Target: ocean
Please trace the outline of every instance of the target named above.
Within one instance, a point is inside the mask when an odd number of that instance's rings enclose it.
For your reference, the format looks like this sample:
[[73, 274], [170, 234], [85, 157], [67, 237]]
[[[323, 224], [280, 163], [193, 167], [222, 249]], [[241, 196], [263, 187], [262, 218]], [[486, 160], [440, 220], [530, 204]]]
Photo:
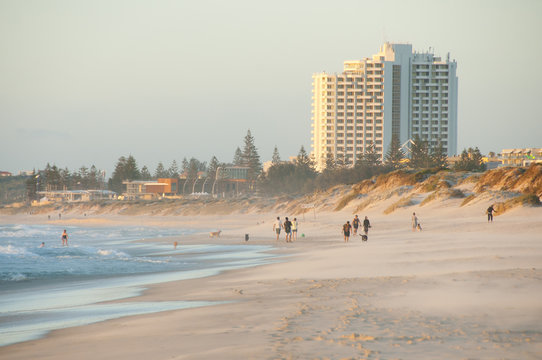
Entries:
[[[199, 302], [176, 301], [162, 302], [116, 302], [110, 305], [104, 302], [136, 296], [151, 284], [216, 275], [222, 271], [259, 265], [274, 261], [274, 255], [267, 252], [272, 247], [255, 245], [179, 245], [175, 250], [172, 242], [148, 241], [141, 240], [192, 234], [196, 230], [146, 227], [61, 227], [54, 225], [0, 225], [0, 346], [40, 338], [52, 330], [83, 325], [126, 316], [217, 304], [221, 301]], [[61, 235], [64, 229], [68, 232], [68, 246], [62, 246]]]

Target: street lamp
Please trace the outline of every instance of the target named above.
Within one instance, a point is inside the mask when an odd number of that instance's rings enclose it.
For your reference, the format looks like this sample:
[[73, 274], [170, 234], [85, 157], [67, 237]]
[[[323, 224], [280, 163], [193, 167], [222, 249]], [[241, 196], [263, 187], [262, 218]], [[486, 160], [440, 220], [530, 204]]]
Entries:
[[219, 175], [219, 170], [220, 172], [221, 167], [217, 167], [215, 177], [215, 179], [213, 183], [211, 195], [214, 195], [215, 185], [218, 179]]

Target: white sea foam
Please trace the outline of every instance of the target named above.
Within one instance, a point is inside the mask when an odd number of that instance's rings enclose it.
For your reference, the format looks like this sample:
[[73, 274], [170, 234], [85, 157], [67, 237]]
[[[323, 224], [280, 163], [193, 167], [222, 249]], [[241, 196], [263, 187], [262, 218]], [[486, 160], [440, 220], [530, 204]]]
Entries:
[[9, 273], [5, 275], [7, 281], [16, 282], [18, 282], [23, 281], [28, 279], [27, 276], [21, 273]]
[[26, 249], [14, 246], [10, 244], [11, 245], [4, 246], [0, 245], [0, 254], [19, 255], [24, 255], [28, 254], [28, 251]]
[[[153, 237], [179, 235], [180, 230], [144, 228], [67, 228], [69, 236], [69, 247], [62, 246], [60, 239], [63, 227], [47, 226], [0, 226], [0, 285], [8, 283], [21, 283], [14, 287], [15, 291], [5, 292], [0, 298], [0, 334], [5, 342], [0, 341], [0, 346], [41, 336], [52, 329], [73, 326], [66, 319], [64, 310], [71, 307], [88, 319], [88, 323], [104, 320], [100, 314], [104, 308], [98, 306], [89, 312], [89, 305], [105, 301], [115, 300], [136, 295], [148, 284], [210, 276], [229, 269], [260, 264], [267, 262], [258, 256], [254, 248], [245, 248], [241, 246], [187, 246], [192, 252], [183, 257], [171, 256], [176, 253], [160, 244], [133, 242], [138, 239]], [[107, 319], [126, 315], [122, 308], [108, 310]], [[38, 326], [35, 333], [26, 332], [22, 334], [12, 329], [27, 325], [31, 328]], [[62, 309], [51, 319], [42, 317], [44, 311], [51, 315], [50, 309]], [[156, 303], [149, 308], [138, 309], [134, 314], [151, 312]], [[237, 261], [246, 257], [234, 255], [238, 252], [246, 253], [248, 260], [242, 264]], [[158, 311], [166, 310], [162, 304], [158, 304]], [[1, 321], [7, 316], [11, 317], [9, 323]], [[204, 258], [210, 253], [216, 256], [209, 258]], [[220, 252], [231, 256], [220, 256]], [[45, 247], [38, 247], [44, 241]], [[47, 319], [51, 324], [44, 325]], [[47, 282], [34, 281], [43, 279]]]

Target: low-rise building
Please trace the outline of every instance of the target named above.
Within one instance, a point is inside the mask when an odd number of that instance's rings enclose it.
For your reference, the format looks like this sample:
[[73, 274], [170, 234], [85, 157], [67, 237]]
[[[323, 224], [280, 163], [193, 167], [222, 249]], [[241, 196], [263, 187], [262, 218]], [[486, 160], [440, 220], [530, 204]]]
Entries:
[[40, 191], [36, 194], [40, 195], [40, 203], [51, 202], [80, 202], [100, 200], [114, 199], [118, 196], [115, 192], [107, 190], [59, 190], [55, 191]]
[[525, 167], [529, 166], [533, 163], [542, 163], [542, 148], [524, 148], [522, 149], [503, 149], [501, 153], [501, 158], [502, 166], [521, 166]]
[[211, 192], [213, 196], [226, 197], [235, 196], [252, 191], [253, 184], [254, 183], [248, 180], [249, 167], [233, 166], [227, 167], [218, 167], [216, 177], [214, 180]]
[[124, 198], [129, 200], [140, 199], [152, 199], [160, 197], [177, 195], [179, 188], [179, 180], [175, 178], [160, 178], [155, 181], [124, 181], [123, 184], [127, 187], [123, 194]]

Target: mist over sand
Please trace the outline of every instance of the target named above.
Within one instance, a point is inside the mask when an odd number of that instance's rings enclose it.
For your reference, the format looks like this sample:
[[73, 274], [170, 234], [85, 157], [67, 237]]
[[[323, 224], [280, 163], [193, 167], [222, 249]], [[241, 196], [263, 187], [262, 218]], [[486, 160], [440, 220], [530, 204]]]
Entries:
[[[62, 220], [47, 220], [46, 214], [1, 216], [0, 221], [14, 223], [59, 221], [93, 226], [136, 225], [222, 229], [222, 237], [210, 239], [207, 231], [183, 237], [144, 240], [184, 244], [214, 243], [223, 244], [245, 244], [244, 235], [249, 234], [248, 244], [271, 244], [277, 246], [274, 251], [287, 256], [279, 263], [243, 270], [237, 270], [202, 279], [152, 285], [140, 296], [127, 301], [227, 301], [227, 304], [123, 318], [86, 326], [55, 331], [45, 338], [0, 348], [1, 357], [12, 359], [114, 358], [119, 359], [237, 359], [241, 358], [266, 359], [360, 359], [478, 358], [536, 359], [542, 357], [542, 306], [539, 300], [542, 294], [542, 213], [539, 207], [515, 207], [488, 224], [484, 211], [487, 201], [480, 199], [461, 207], [462, 199], [447, 199], [402, 207], [385, 216], [384, 211], [401, 197], [400, 193], [358, 211], [360, 199], [351, 202], [339, 211], [329, 211], [322, 207], [299, 214], [289, 214], [279, 206], [272, 212], [251, 212], [226, 215], [169, 216], [65, 213]], [[299, 237], [295, 243], [276, 242], [271, 226], [276, 215], [298, 217]], [[363, 243], [354, 235], [347, 244], [342, 240], [341, 225], [347, 220], [352, 220], [354, 211], [362, 218], [368, 215], [372, 224], [368, 242]], [[423, 232], [412, 232], [409, 217], [414, 210], [423, 226]]]

